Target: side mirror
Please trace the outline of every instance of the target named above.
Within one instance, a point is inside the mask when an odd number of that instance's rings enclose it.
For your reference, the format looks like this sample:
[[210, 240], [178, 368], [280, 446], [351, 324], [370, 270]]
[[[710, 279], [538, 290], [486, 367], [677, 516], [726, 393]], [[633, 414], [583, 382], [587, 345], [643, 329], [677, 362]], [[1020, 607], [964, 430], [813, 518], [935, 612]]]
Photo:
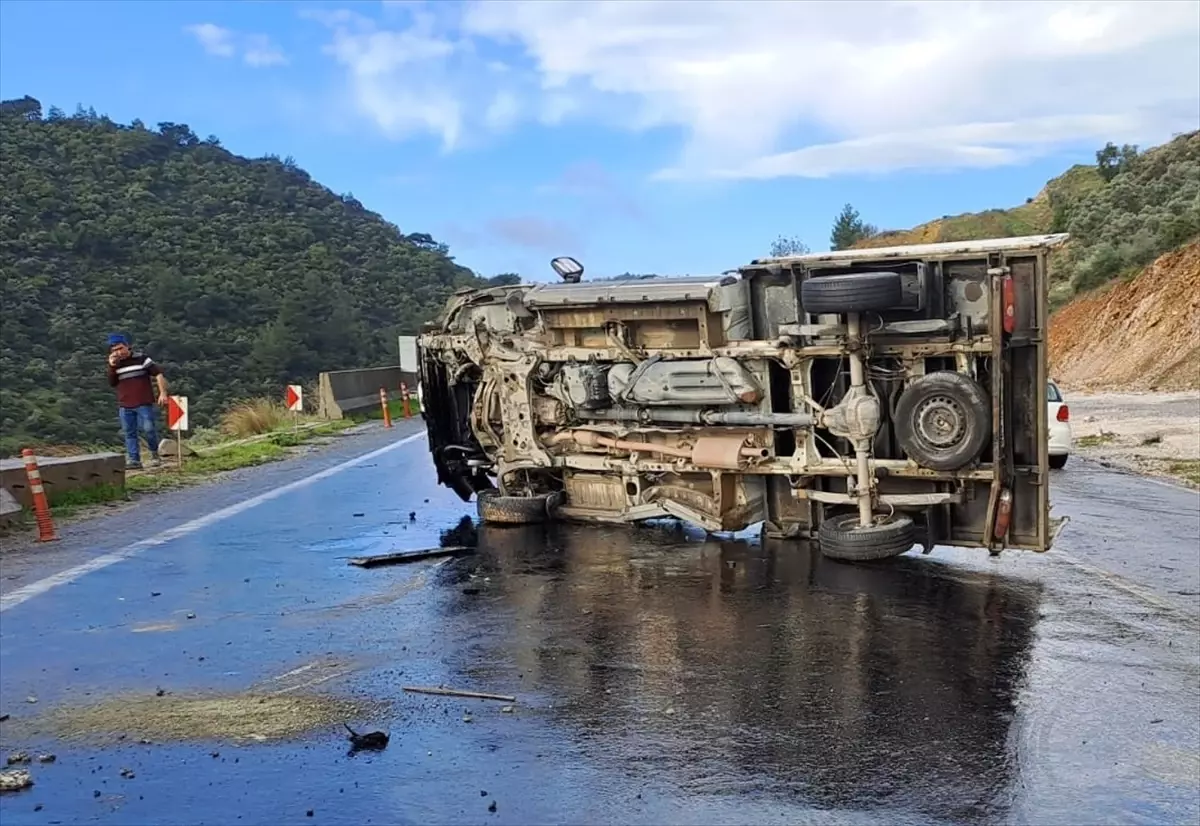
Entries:
[[556, 257], [551, 262], [551, 267], [560, 277], [564, 282], [571, 283], [578, 283], [580, 280], [584, 271], [584, 267], [575, 259], [571, 257]]

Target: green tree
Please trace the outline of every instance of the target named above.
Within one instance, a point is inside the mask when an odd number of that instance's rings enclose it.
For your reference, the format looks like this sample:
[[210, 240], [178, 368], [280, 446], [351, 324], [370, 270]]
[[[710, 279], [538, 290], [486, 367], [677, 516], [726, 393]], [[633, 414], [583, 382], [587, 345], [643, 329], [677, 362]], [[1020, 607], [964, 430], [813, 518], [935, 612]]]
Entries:
[[1101, 177], [1106, 181], [1111, 181], [1118, 175], [1130, 169], [1139, 156], [1137, 145], [1125, 144], [1118, 148], [1114, 143], [1109, 142], [1101, 150], [1096, 151], [1096, 159]]
[[485, 283], [452, 259], [446, 247], [424, 232], [407, 236], [349, 196], [339, 196], [314, 180], [291, 159], [248, 159], [228, 152], [213, 135], [201, 142], [188, 125], [164, 122], [152, 130], [139, 121], [122, 126], [80, 105], [72, 116], [28, 97], [0, 102], [0, 299], [6, 319], [0, 326], [0, 452], [8, 454], [29, 440], [119, 444], [112, 391], [104, 378], [105, 335], [125, 332], [163, 365], [174, 390], [189, 396], [192, 420], [206, 426], [226, 404], [249, 395], [279, 395], [284, 383], [312, 381], [318, 371], [394, 363], [395, 335], [416, 333], [456, 289]]
[[521, 283], [521, 275], [514, 273], [501, 273], [486, 279], [487, 286], [494, 287], [516, 285]]
[[801, 241], [798, 237], [794, 236], [786, 237], [781, 235], [770, 245], [769, 256], [773, 258], [805, 255], [810, 252], [809, 247]]
[[831, 231], [830, 242], [831, 250], [841, 250], [853, 247], [858, 242], [878, 234], [877, 228], [864, 222], [851, 204], [847, 203], [835, 220]]

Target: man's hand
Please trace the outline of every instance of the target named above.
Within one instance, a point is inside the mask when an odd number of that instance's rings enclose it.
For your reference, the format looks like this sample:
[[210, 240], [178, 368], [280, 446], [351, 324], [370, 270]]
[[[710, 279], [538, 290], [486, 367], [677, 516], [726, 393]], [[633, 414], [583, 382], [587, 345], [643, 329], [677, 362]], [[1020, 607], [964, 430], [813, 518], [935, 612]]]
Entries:
[[159, 406], [166, 406], [168, 398], [166, 394], [162, 393], [158, 393], [156, 397], [156, 404]]
[[108, 362], [109, 366], [114, 367], [120, 360], [120, 356], [119, 352], [114, 351], [109, 354], [108, 358]]

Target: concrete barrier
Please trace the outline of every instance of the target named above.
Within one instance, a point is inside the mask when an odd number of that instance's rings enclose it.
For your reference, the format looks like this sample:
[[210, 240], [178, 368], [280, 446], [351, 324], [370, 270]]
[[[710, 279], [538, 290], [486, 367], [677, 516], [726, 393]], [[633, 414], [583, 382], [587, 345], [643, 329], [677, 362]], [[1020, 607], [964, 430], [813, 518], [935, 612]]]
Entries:
[[415, 399], [416, 374], [402, 370], [397, 366], [326, 372], [319, 374], [318, 389], [318, 415], [327, 419], [340, 419], [354, 413], [363, 413], [380, 409], [379, 389], [384, 388], [387, 392], [389, 400], [401, 399], [400, 384], [405, 382]]
[[[109, 484], [123, 488], [125, 483], [125, 457], [118, 453], [98, 453], [67, 457], [36, 457], [44, 487], [52, 506], [56, 495], [66, 491], [82, 489]], [[0, 464], [0, 487], [9, 492], [23, 508], [32, 508], [32, 496], [22, 459], [1, 459]]]

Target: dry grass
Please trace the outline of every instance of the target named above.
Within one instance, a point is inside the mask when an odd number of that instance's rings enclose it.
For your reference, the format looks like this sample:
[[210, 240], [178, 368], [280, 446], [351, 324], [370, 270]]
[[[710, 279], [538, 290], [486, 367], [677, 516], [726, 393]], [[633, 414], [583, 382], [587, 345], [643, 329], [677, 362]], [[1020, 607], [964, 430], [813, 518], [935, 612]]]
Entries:
[[59, 737], [85, 739], [125, 736], [163, 742], [197, 740], [268, 740], [288, 738], [325, 727], [339, 727], [343, 721], [353, 722], [366, 704], [334, 697], [267, 694], [219, 696], [121, 696], [109, 698], [91, 706], [58, 708], [44, 720]]
[[291, 421], [291, 415], [282, 404], [274, 400], [259, 398], [241, 402], [228, 409], [220, 417], [220, 431], [233, 438], [244, 438], [270, 432], [279, 429]]

